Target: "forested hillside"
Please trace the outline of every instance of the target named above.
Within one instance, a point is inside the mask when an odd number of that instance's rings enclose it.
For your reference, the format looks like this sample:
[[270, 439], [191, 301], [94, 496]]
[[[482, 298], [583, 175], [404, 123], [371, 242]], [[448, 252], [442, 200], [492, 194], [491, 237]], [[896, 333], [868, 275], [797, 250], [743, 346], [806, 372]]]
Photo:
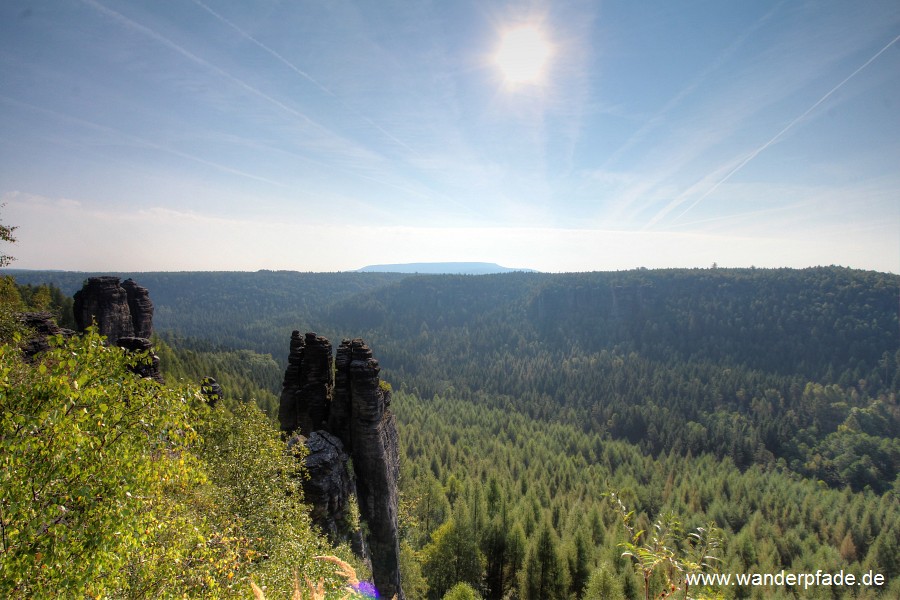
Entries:
[[[900, 367], [899, 276], [830, 267], [800, 270], [722, 269], [563, 274], [516, 273], [479, 276], [426, 276], [366, 273], [321, 274], [261, 273], [133, 274], [151, 292], [170, 373], [189, 378], [211, 375], [242, 390], [233, 396], [256, 399], [271, 415], [278, 386], [275, 363], [283, 367], [291, 329], [311, 330], [333, 338], [362, 336], [376, 350], [384, 378], [394, 386], [403, 449], [404, 578], [409, 597], [439, 598], [457, 582], [467, 582], [487, 598], [643, 597], [645, 583], [621, 555], [628, 536], [616, 507], [603, 493], [615, 492], [644, 530], [671, 511], [681, 519], [685, 533], [712, 520], [725, 536], [716, 567], [727, 572], [768, 572], [780, 569], [879, 572], [889, 583], [870, 589], [798, 590], [804, 598], [814, 594], [894, 597], [900, 590], [900, 437]], [[724, 597], [793, 597], [796, 588], [719, 588]], [[15, 273], [21, 283], [52, 282], [67, 290], [66, 279], [86, 274]], [[657, 594], [668, 581], [661, 571], [646, 582]], [[555, 588], [534, 579], [537, 573], [554, 573]], [[689, 551], [689, 543], [672, 542], [679, 553]]]
[[236, 272], [177, 272], [91, 273], [56, 271], [27, 271], [7, 269], [3, 273], [13, 275], [19, 284], [51, 284], [71, 296], [80, 289], [87, 278], [100, 275], [115, 275], [124, 278], [130, 277], [149, 289], [155, 306], [154, 327], [157, 332], [177, 333], [183, 344], [198, 344], [202, 348], [250, 349], [262, 353], [270, 353], [281, 360], [286, 357], [285, 334], [288, 338], [292, 329], [314, 328], [317, 324], [313, 319], [325, 306], [398, 281], [407, 276], [395, 273], [305, 273], [281, 271]]

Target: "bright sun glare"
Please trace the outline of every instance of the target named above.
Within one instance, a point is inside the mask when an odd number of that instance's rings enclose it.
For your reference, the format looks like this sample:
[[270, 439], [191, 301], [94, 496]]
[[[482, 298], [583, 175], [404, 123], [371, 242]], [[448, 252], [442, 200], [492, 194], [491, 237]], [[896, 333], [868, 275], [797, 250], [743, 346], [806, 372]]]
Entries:
[[500, 45], [494, 57], [494, 61], [509, 84], [532, 84], [539, 83], [544, 73], [546, 65], [552, 54], [552, 47], [545, 38], [542, 32], [536, 26], [528, 25], [509, 30], [503, 34]]

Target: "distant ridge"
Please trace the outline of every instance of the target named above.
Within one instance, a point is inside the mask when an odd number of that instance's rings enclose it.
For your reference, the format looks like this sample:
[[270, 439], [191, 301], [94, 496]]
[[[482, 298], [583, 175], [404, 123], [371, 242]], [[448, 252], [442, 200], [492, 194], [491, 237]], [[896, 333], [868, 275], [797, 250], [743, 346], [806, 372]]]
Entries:
[[532, 269], [503, 267], [495, 263], [479, 262], [432, 262], [428, 263], [413, 263], [370, 265], [357, 270], [360, 272], [386, 272], [432, 274], [466, 274], [473, 275], [518, 272], [538, 272]]

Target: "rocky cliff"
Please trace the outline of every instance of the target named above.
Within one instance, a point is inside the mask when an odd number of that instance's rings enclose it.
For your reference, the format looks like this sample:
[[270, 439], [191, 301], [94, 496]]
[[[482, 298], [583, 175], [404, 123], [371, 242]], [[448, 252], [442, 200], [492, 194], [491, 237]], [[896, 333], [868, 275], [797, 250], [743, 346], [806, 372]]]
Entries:
[[48, 312], [26, 312], [18, 316], [24, 326], [34, 334], [24, 342], [22, 349], [26, 357], [32, 357], [39, 353], [44, 352], [50, 349], [50, 337], [59, 336], [68, 337], [76, 333], [71, 330], [59, 327], [53, 314]]
[[152, 333], [153, 304], [150, 300], [148, 290], [129, 279], [120, 284], [120, 278], [112, 276], [90, 277], [74, 296], [74, 316], [79, 331], [84, 331], [95, 320], [100, 334], [106, 336], [111, 344], [116, 344], [119, 338], [130, 337], [149, 338]]
[[[311, 452], [307, 465], [319, 469], [322, 463], [333, 462], [335, 453], [344, 452], [352, 461], [360, 515], [368, 527], [367, 543], [371, 556], [374, 583], [382, 597], [403, 599], [399, 570], [398, 501], [399, 456], [397, 430], [390, 406], [390, 394], [381, 383], [379, 376], [380, 367], [371, 350], [361, 339], [343, 340], [337, 350], [332, 371], [332, 346], [328, 340], [313, 333], [302, 336], [296, 330], [292, 335], [279, 412], [281, 427], [286, 434], [298, 434], [306, 438]], [[334, 536], [335, 523], [341, 523], [347, 496], [352, 493], [351, 482], [345, 482], [329, 467], [327, 478], [333, 483], [325, 489], [321, 489], [321, 477], [311, 477], [306, 486], [307, 499], [314, 503], [314, 515], [324, 531]]]
[[152, 346], [149, 339], [152, 333], [153, 306], [148, 290], [129, 279], [120, 284], [120, 278], [112, 276], [90, 277], [84, 284], [81, 290], [75, 293], [73, 307], [76, 324], [81, 333], [95, 322], [100, 334], [106, 336], [109, 344], [114, 344], [133, 352], [149, 352], [150, 363], [139, 366], [134, 370], [140, 375], [162, 381], [158, 358], [152, 351]]

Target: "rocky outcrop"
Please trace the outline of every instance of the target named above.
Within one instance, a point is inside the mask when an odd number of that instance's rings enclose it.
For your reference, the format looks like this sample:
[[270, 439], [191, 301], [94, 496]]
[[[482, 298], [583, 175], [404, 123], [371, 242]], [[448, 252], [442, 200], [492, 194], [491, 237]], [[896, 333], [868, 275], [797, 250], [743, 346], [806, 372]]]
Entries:
[[[403, 598], [400, 586], [398, 524], [398, 496], [399, 462], [398, 437], [393, 414], [389, 409], [391, 394], [382, 388], [379, 376], [380, 367], [368, 346], [361, 339], [343, 340], [339, 352], [346, 358], [339, 363], [349, 384], [335, 395], [334, 406], [349, 407], [349, 440], [345, 440], [352, 458], [357, 480], [357, 491], [361, 516], [369, 526], [369, 547], [371, 555], [374, 583], [383, 597], [390, 598], [395, 594]], [[335, 425], [342, 429], [343, 424], [337, 421]]]
[[134, 337], [143, 338], [150, 338], [153, 330], [152, 323], [154, 309], [153, 304], [149, 297], [149, 291], [145, 288], [139, 285], [129, 278], [124, 281], [120, 286], [125, 290], [133, 327]]
[[76, 323], [79, 331], [83, 331], [95, 321], [99, 333], [107, 337], [110, 344], [116, 344], [119, 339], [125, 337], [149, 338], [152, 333], [153, 304], [150, 300], [148, 291], [130, 279], [121, 284], [118, 277], [111, 276], [89, 277], [81, 290], [75, 293], [73, 306]]
[[137, 365], [133, 370], [143, 377], [148, 377], [161, 382], [163, 381], [159, 367], [159, 358], [152, 352], [152, 345], [149, 339], [152, 334], [153, 305], [150, 299], [148, 290], [129, 279], [120, 284], [120, 278], [112, 276], [90, 277], [81, 290], [75, 293], [73, 307], [77, 327], [81, 333], [94, 323], [99, 333], [107, 338], [109, 344], [116, 345], [132, 352], [148, 352], [148, 362]]
[[117, 345], [132, 353], [142, 354], [147, 353], [146, 359], [129, 368], [135, 373], [142, 377], [148, 377], [161, 383], [164, 381], [160, 370], [160, 359], [153, 351], [152, 344], [148, 338], [133, 337], [120, 337], [117, 341]]
[[202, 379], [200, 389], [201, 394], [209, 405], [209, 406], [213, 408], [217, 405], [218, 401], [224, 398], [224, 392], [220, 384], [214, 378], [207, 376]]
[[50, 337], [57, 336], [70, 337], [76, 333], [72, 330], [59, 327], [53, 314], [48, 312], [26, 312], [19, 315], [20, 320], [29, 332], [30, 336], [21, 347], [25, 356], [30, 358], [39, 353], [44, 352], [50, 349]]
[[294, 331], [292, 335], [288, 360], [289, 365], [285, 375], [279, 408], [279, 418], [282, 430], [288, 433], [298, 431], [307, 436], [313, 431], [323, 429], [327, 421], [333, 383], [332, 366], [332, 347], [329, 340], [314, 333], [307, 333], [302, 339], [299, 331]]
[[331, 540], [347, 541], [358, 555], [367, 559], [368, 555], [365, 542], [354, 518], [354, 513], [358, 513], [352, 503], [356, 497], [356, 486], [348, 468], [348, 456], [341, 441], [326, 431], [314, 431], [308, 439], [299, 434], [294, 435], [288, 442], [289, 447], [297, 443], [304, 443], [309, 451], [304, 463], [310, 478], [304, 482], [304, 500], [312, 506], [311, 519]]
[[[325, 443], [335, 448], [338, 441], [343, 451], [352, 461], [360, 515], [368, 527], [367, 543], [371, 557], [374, 584], [382, 597], [403, 599], [399, 571], [398, 506], [399, 451], [396, 425], [390, 409], [390, 394], [381, 384], [379, 376], [380, 367], [371, 350], [361, 339], [343, 340], [337, 350], [332, 371], [331, 343], [326, 339], [311, 332], [303, 337], [296, 331], [292, 334], [289, 358], [279, 410], [280, 427], [287, 434], [299, 434], [311, 441], [317, 436], [306, 465], [309, 469], [311, 459], [318, 469], [335, 458], [330, 450], [328, 461], [316, 455], [326, 451]], [[346, 500], [337, 496], [344, 493], [332, 469], [327, 493], [317, 489], [314, 475], [304, 487], [324, 530], [332, 536], [332, 524], [343, 518], [337, 510]], [[338, 534], [332, 541], [343, 541]]]
[[125, 289], [120, 286], [118, 277], [105, 276], [88, 278], [82, 289], [75, 293], [73, 306], [75, 319], [78, 329], [81, 333], [95, 322], [100, 334], [106, 336], [112, 345], [121, 337], [133, 337], [134, 329]]

